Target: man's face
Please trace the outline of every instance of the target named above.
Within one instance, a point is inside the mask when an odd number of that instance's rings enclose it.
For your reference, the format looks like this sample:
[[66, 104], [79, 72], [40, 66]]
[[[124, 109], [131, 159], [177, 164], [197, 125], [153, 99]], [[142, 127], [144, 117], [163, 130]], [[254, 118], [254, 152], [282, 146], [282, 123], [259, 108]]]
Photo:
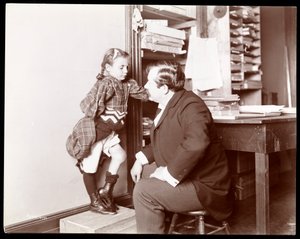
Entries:
[[155, 81], [157, 77], [158, 69], [156, 66], [149, 71], [147, 78], [148, 79], [147, 83], [144, 86], [144, 88], [148, 90], [149, 94], [149, 99], [152, 101], [159, 103], [160, 101], [160, 100], [164, 94], [164, 88], [163, 86], [159, 88], [158, 89], [157, 84]]

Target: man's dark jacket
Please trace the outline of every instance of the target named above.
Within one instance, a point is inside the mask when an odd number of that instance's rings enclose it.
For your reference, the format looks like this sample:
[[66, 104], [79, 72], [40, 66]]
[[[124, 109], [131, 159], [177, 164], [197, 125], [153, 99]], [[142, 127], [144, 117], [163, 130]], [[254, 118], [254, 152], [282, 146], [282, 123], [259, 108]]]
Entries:
[[218, 220], [222, 220], [226, 218], [231, 214], [232, 208], [232, 199], [230, 191], [231, 183], [227, 159], [219, 138], [217, 136], [215, 126], [210, 112], [203, 100], [191, 91], [181, 90], [176, 92], [168, 103], [157, 125], [152, 127], [150, 135], [151, 143], [144, 148], [143, 152], [151, 164], [154, 160], [158, 166], [167, 166], [169, 173], [175, 178], [181, 182], [185, 180], [191, 180], [196, 189], [199, 200], [212, 217]]

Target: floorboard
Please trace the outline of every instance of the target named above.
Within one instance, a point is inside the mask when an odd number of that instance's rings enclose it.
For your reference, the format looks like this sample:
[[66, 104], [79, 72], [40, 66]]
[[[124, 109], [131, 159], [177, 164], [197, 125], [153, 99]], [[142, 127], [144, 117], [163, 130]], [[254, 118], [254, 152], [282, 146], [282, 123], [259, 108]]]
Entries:
[[[280, 175], [279, 183], [274, 186], [270, 188], [270, 235], [296, 235], [296, 173], [289, 171]], [[231, 234], [236, 235], [252, 235], [256, 234], [255, 227], [256, 229], [255, 206], [255, 196], [236, 202], [237, 211], [229, 220]], [[59, 233], [59, 228], [52, 231], [47, 233]], [[192, 232], [188, 230], [183, 231], [187, 234], [191, 234]]]

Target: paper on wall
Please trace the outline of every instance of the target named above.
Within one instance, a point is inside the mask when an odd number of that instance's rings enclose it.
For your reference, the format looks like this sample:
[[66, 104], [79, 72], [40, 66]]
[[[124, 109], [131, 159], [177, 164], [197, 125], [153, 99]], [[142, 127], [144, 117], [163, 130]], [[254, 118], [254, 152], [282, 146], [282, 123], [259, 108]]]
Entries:
[[190, 36], [186, 66], [185, 67], [185, 72], [186, 78], [191, 78], [192, 80], [193, 90], [197, 89], [201, 91], [205, 91], [222, 87], [223, 83], [221, 76], [221, 71], [217, 49], [217, 42], [215, 38], [201, 38], [194, 36]]

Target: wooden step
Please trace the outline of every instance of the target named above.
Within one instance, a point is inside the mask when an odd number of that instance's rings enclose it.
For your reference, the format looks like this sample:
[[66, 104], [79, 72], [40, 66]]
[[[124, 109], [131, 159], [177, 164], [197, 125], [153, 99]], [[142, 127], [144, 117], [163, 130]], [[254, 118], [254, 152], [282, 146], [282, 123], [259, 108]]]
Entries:
[[87, 211], [64, 218], [60, 220], [60, 233], [120, 233], [125, 234], [129, 233], [133, 234], [136, 233], [136, 226], [135, 213], [134, 209], [130, 209], [125, 207], [118, 206], [119, 208], [118, 213], [114, 215], [105, 215], [91, 211]]

